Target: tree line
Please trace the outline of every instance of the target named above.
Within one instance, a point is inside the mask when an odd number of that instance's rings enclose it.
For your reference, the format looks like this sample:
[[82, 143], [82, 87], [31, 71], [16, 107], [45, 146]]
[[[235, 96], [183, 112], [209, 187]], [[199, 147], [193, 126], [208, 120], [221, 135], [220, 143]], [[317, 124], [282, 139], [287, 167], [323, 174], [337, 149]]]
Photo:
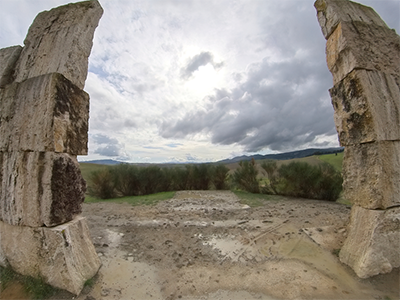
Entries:
[[341, 173], [328, 163], [324, 163], [314, 166], [304, 162], [292, 162], [288, 164], [283, 164], [278, 168], [276, 161], [272, 160], [264, 161], [261, 165], [262, 170], [261, 175], [254, 159], [250, 161], [241, 161], [238, 168], [230, 175], [227, 166], [220, 164], [216, 165], [210, 164], [188, 165], [170, 168], [166, 167], [162, 168], [155, 166], [143, 167], [127, 164], [121, 164], [92, 172], [90, 177], [88, 191], [90, 195], [104, 199], [119, 197], [153, 194], [159, 192], [185, 190], [205, 190], [212, 189], [216, 190], [233, 189], [242, 190], [253, 193], [263, 193], [333, 201], [338, 199], [342, 189], [342, 178]]
[[205, 190], [212, 189], [221, 190], [228, 189], [227, 180], [229, 170], [226, 166], [221, 164], [217, 165], [205, 164], [180, 166], [171, 168], [166, 167], [162, 168], [155, 166], [143, 167], [127, 164], [121, 164], [110, 167], [106, 167], [92, 172], [90, 176], [88, 189], [89, 195], [104, 199], [119, 197], [145, 195], [168, 191], [189, 190]]

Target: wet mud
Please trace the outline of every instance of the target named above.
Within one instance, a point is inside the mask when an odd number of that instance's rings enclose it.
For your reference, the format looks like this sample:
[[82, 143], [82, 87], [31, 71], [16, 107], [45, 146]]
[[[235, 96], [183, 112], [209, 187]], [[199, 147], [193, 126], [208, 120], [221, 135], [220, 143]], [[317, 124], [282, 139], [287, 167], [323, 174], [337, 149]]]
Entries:
[[91, 286], [87, 286], [78, 297], [62, 292], [51, 299], [107, 300], [114, 299], [181, 299], [196, 300], [313, 299], [399, 299], [399, 269], [368, 279], [359, 279], [351, 269], [340, 263], [337, 255], [347, 235], [346, 228], [351, 210], [346, 206], [331, 202], [279, 197], [272, 201], [266, 201], [263, 206], [252, 208], [241, 203], [231, 191], [182, 191], [176, 193], [174, 198], [160, 203], [155, 206], [137, 206], [103, 202], [83, 205], [83, 215], [87, 218], [93, 242], [102, 262], [102, 266]]

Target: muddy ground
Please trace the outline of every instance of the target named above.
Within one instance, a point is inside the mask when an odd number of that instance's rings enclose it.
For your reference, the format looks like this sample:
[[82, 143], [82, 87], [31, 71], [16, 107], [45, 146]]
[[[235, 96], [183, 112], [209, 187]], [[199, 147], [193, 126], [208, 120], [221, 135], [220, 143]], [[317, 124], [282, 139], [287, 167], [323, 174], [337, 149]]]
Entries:
[[[254, 208], [241, 204], [235, 194], [229, 191], [182, 191], [176, 193], [174, 198], [154, 206], [134, 206], [104, 202], [83, 205], [83, 214], [87, 218], [93, 241], [102, 262], [102, 266], [93, 285], [85, 288], [80, 296], [74, 298], [79, 300], [122, 299], [213, 299], [217, 300], [274, 299], [399, 299], [399, 269], [395, 269], [392, 273], [362, 280], [357, 277], [351, 269], [340, 263], [337, 254], [346, 237], [346, 225], [349, 221], [350, 209], [344, 205], [330, 202], [279, 197], [277, 201], [266, 201], [264, 206]], [[54, 298], [73, 299], [72, 295], [61, 294]]]

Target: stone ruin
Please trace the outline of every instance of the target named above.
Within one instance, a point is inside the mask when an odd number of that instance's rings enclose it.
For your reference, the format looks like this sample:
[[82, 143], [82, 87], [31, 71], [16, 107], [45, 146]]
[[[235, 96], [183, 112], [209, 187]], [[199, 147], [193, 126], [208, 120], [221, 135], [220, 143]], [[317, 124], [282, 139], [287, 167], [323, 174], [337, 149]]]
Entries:
[[334, 87], [329, 89], [335, 113], [334, 117], [340, 143], [345, 148], [343, 165], [344, 195], [352, 204], [349, 234], [340, 253], [340, 260], [351, 267], [359, 277], [365, 278], [380, 274], [391, 272], [393, 268], [400, 267], [400, 38], [395, 31], [390, 29], [373, 9], [347, 0], [317, 0], [314, 4], [322, 31], [327, 41], [326, 48], [327, 65], [333, 76]]
[[82, 90], [87, 76], [89, 55], [91, 50], [94, 32], [104, 11], [97, 0], [93, 0], [63, 6], [38, 14], [29, 30], [23, 46], [16, 46], [0, 49], [0, 233], [0, 265], [5, 267], [9, 266], [20, 274], [43, 278], [49, 284], [76, 294], [80, 293], [86, 281], [96, 274], [100, 266], [100, 261], [91, 241], [86, 219], [80, 216], [82, 203], [85, 196], [86, 184], [81, 175], [76, 156], [87, 154], [89, 103], [89, 95]]
[[[79, 216], [87, 185], [81, 175], [76, 156], [87, 154], [89, 95], [83, 91], [94, 32], [103, 12], [98, 0], [92, 0], [59, 7], [39, 14], [31, 25], [23, 47], [17, 46], [0, 49], [0, 266], [9, 266], [20, 274], [43, 278], [47, 283], [78, 295], [81, 291], [85, 281], [96, 274], [100, 266], [100, 261], [92, 244], [85, 218]], [[328, 66], [333, 75], [334, 85], [330, 92], [335, 112], [335, 121], [341, 145], [345, 147], [343, 169], [345, 197], [353, 203], [348, 237], [340, 253], [340, 260], [354, 269], [358, 276], [364, 278], [388, 272], [400, 265], [400, 42], [398, 35], [386, 25], [372, 9], [349, 1], [337, 0], [316, 0], [315, 5], [323, 34], [327, 40], [326, 52]]]

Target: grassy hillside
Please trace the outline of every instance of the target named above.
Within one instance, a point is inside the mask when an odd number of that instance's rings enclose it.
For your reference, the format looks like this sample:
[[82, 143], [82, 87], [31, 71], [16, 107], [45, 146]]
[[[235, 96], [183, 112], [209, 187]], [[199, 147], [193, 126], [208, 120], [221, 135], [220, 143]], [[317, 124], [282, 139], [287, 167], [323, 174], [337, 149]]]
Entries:
[[107, 166], [103, 165], [88, 163], [81, 162], [79, 163], [83, 178], [87, 181], [88, 181], [91, 173], [92, 172], [103, 168]]
[[342, 172], [342, 168], [343, 154], [345, 153], [341, 152], [336, 155], [334, 154], [323, 155], [316, 157], [320, 160], [328, 163], [334, 166], [336, 170]]

